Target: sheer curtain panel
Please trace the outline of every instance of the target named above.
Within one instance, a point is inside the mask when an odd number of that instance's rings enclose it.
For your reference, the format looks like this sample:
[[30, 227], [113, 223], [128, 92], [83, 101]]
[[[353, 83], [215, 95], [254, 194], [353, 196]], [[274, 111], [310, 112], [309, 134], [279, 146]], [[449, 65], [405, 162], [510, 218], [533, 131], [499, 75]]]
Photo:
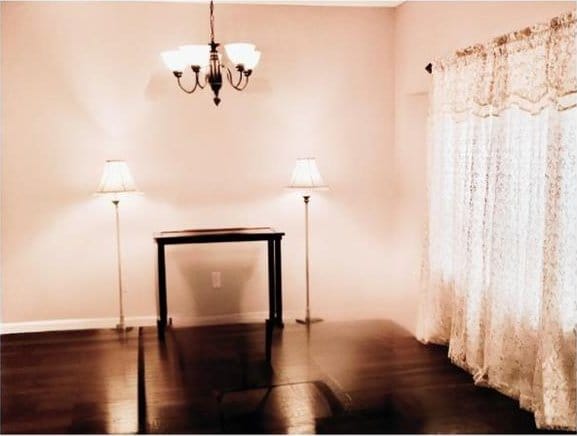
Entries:
[[452, 57], [434, 62], [429, 134], [429, 209], [426, 247], [423, 268], [423, 289], [419, 310], [418, 336], [421, 341], [449, 344], [449, 359], [473, 374], [476, 383], [494, 388], [519, 400], [521, 407], [534, 412], [537, 426], [543, 428], [576, 430], [577, 228], [577, 93], [575, 41], [576, 37], [575, 11], [541, 24], [459, 51]]

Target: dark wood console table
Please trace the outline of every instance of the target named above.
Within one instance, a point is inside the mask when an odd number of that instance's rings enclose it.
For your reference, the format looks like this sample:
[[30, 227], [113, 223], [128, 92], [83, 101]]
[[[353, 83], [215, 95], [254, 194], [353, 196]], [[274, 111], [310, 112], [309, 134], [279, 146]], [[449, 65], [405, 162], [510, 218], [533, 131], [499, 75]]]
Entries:
[[231, 242], [254, 241], [266, 241], [268, 249], [269, 308], [269, 318], [267, 322], [267, 326], [283, 328], [282, 309], [282, 285], [281, 262], [281, 240], [284, 234], [269, 227], [256, 227], [252, 228], [237, 228], [203, 229], [159, 232], [153, 236], [157, 246], [158, 286], [158, 315], [157, 326], [159, 337], [164, 338], [164, 332], [168, 323], [167, 306], [167, 297], [165, 251], [165, 245], [185, 244]]

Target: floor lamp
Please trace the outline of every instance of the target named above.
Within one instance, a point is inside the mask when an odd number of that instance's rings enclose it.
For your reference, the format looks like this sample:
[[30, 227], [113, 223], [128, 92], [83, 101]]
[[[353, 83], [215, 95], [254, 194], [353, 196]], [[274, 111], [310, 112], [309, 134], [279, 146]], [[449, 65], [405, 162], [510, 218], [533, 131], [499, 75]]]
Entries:
[[296, 319], [298, 323], [309, 325], [313, 323], [323, 321], [319, 318], [311, 318], [310, 313], [310, 291], [309, 268], [309, 216], [308, 211], [311, 192], [318, 190], [327, 190], [329, 186], [325, 185], [317, 167], [315, 158], [298, 158], [293, 171], [291, 181], [288, 188], [298, 190], [303, 197], [305, 208], [305, 263], [306, 285], [306, 315], [304, 319]]
[[123, 290], [122, 279], [121, 256], [120, 230], [119, 219], [119, 206], [120, 198], [128, 195], [138, 193], [129, 169], [125, 161], [119, 160], [106, 160], [100, 183], [96, 193], [111, 200], [115, 210], [116, 242], [116, 247], [118, 275], [119, 313], [119, 322], [116, 327], [117, 330], [123, 332], [127, 330], [125, 323], [123, 300]]

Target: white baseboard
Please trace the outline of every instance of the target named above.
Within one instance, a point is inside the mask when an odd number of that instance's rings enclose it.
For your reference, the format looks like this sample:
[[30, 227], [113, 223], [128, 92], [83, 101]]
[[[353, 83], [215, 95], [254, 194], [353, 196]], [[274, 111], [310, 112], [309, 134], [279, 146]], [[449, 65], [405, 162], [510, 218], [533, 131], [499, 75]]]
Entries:
[[[79, 330], [92, 329], [103, 329], [114, 328], [118, 322], [118, 318], [94, 318], [90, 319], [72, 319], [50, 320], [23, 322], [0, 323], [0, 334], [7, 334], [37, 332]], [[229, 324], [263, 322], [268, 316], [268, 312], [249, 312], [245, 313], [240, 313], [220, 315], [196, 317], [182, 316], [175, 315], [171, 316], [175, 325], [180, 326], [195, 326]], [[149, 326], [156, 326], [156, 316], [139, 316], [137, 317], [126, 317], [125, 324], [130, 327]], [[285, 312], [284, 317], [288, 320], [292, 320], [292, 314]]]
[[[6, 323], [2, 322], [0, 325], [0, 334], [22, 333], [54, 331], [82, 330], [89, 329], [103, 329], [114, 328], [118, 323], [118, 318], [88, 318], [84, 319], [71, 319], [47, 320], [24, 322], [16, 322]], [[124, 323], [128, 326], [151, 326], [156, 325], [156, 316], [141, 316], [139, 317], [127, 317]]]

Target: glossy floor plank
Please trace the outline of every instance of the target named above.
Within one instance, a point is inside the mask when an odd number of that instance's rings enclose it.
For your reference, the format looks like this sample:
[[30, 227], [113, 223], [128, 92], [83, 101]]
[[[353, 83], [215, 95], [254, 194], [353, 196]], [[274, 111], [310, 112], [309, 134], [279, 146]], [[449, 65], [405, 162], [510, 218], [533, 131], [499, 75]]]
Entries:
[[137, 338], [133, 330], [124, 338], [113, 330], [89, 331], [9, 335], [1, 336], [1, 433], [134, 433], [137, 429], [136, 388], [137, 384]]
[[290, 323], [274, 334], [272, 364], [266, 365], [264, 352], [265, 326], [252, 324], [169, 329], [164, 342], [159, 342], [154, 328], [135, 329], [122, 338], [114, 330], [10, 335], [3, 336], [1, 346], [2, 370], [2, 433], [347, 433], [536, 433], [532, 415], [519, 409], [516, 402], [492, 390], [474, 386], [470, 375], [449, 363], [446, 347], [422, 345], [397, 326], [385, 321], [354, 322], [323, 322], [310, 327]]

